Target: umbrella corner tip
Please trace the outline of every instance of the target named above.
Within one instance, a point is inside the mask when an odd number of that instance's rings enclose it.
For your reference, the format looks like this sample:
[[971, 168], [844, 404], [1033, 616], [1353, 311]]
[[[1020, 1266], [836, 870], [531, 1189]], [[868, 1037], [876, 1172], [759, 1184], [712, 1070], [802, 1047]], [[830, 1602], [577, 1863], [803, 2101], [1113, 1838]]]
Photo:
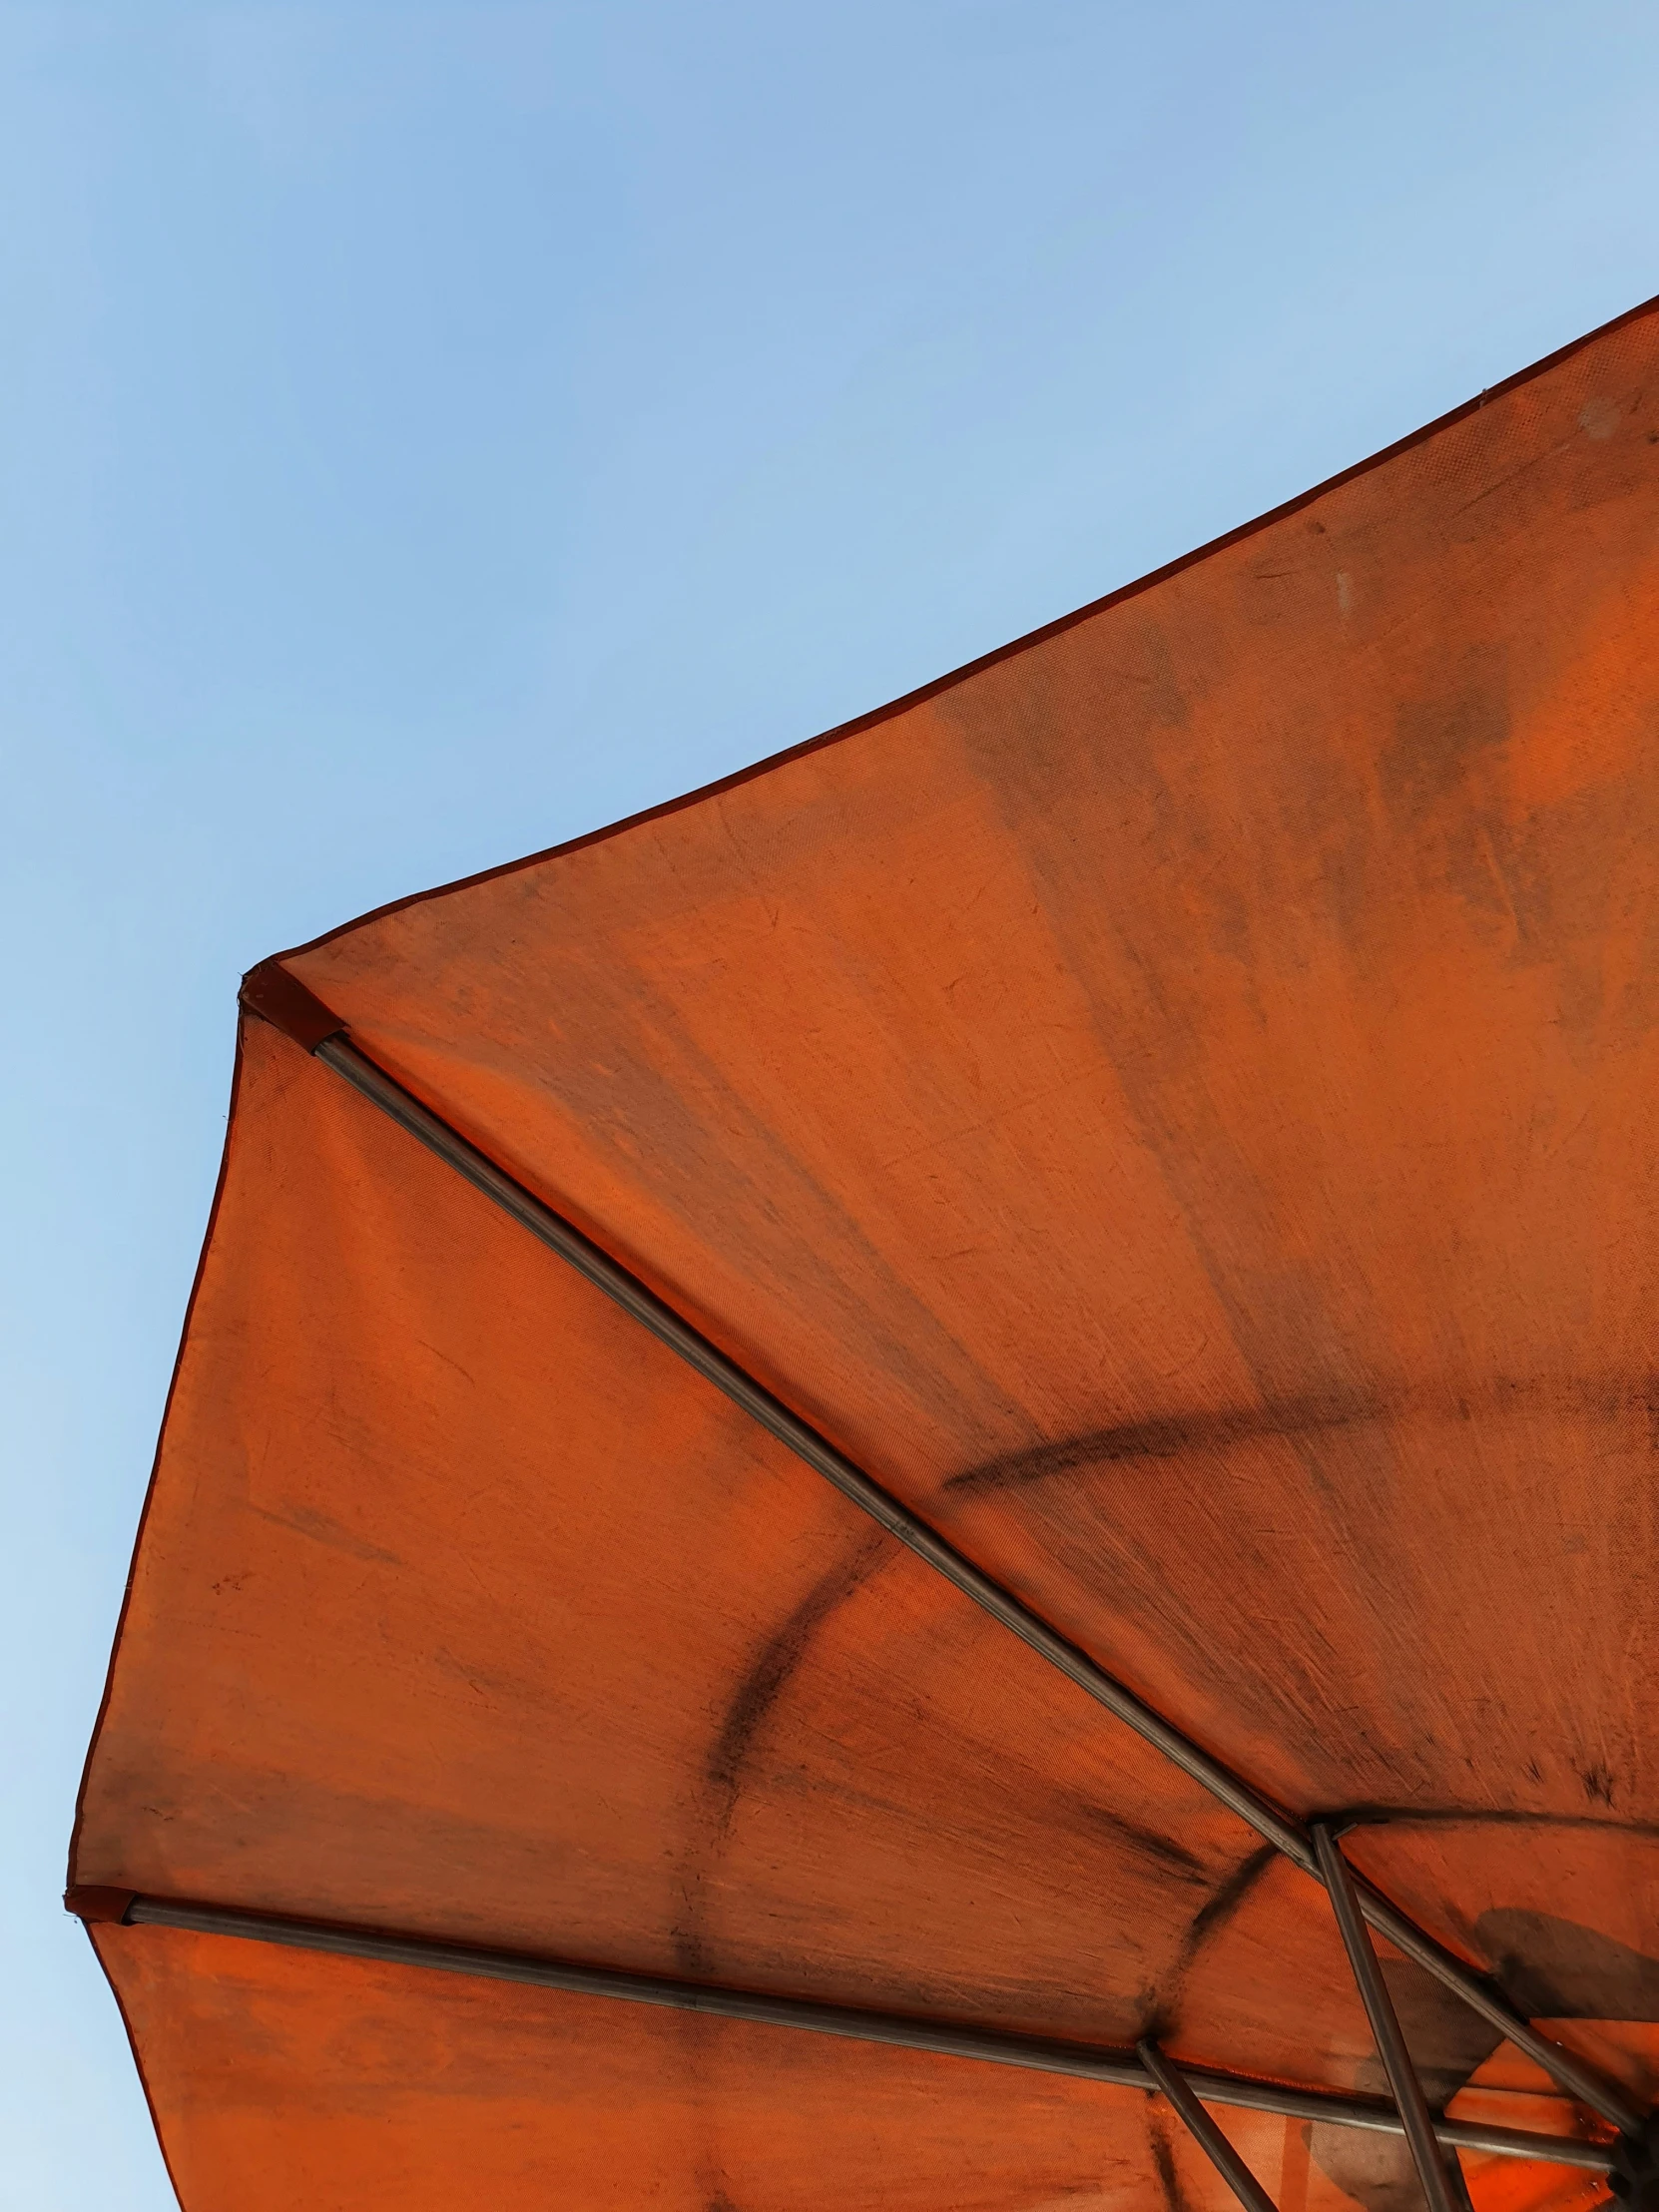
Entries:
[[308, 1052], [314, 1052], [324, 1042], [343, 1033], [348, 1026], [275, 957], [258, 964], [243, 977], [238, 999], [244, 1007], [266, 1020]]
[[87, 1924], [124, 1924], [137, 1894], [130, 1890], [104, 1886], [72, 1884], [63, 1894], [65, 1912]]

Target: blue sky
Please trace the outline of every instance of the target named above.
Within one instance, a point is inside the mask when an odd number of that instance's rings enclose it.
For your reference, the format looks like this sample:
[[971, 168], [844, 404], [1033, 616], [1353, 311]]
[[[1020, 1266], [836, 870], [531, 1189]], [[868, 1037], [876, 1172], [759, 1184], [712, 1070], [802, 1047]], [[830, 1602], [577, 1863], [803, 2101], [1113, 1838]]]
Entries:
[[222, 1139], [238, 974], [257, 958], [389, 897], [566, 837], [815, 734], [1111, 588], [1306, 487], [1659, 288], [1659, 10], [1598, 0], [1224, 6], [1185, 0], [841, 0], [833, 7], [666, 1], [0, 4], [0, 694], [9, 1064], [3, 1086], [6, 1451], [0, 1482], [0, 1651], [9, 1717], [0, 1769], [0, 2206], [35, 2212], [146, 2212], [173, 2204], [111, 1998], [57, 1899], [73, 1802]]

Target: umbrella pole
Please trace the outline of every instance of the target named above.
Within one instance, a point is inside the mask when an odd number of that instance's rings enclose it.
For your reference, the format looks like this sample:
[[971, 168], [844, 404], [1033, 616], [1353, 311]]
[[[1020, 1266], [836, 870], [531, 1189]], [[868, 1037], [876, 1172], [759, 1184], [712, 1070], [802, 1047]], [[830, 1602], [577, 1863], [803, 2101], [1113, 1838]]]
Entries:
[[1423, 2091], [1386, 1987], [1350, 1870], [1329, 1827], [1318, 1823], [1312, 1832], [1320, 1873], [1326, 1885], [1355, 1977], [1386, 2073], [1429, 2212], [1455, 2212], [1449, 2181]]
[[1153, 2039], [1144, 2037], [1137, 2045], [1138, 2055], [1158, 2086], [1247, 2212], [1278, 2212], [1272, 2200], [1221, 2128], [1216, 2124], [1184, 2076], [1166, 2057]]

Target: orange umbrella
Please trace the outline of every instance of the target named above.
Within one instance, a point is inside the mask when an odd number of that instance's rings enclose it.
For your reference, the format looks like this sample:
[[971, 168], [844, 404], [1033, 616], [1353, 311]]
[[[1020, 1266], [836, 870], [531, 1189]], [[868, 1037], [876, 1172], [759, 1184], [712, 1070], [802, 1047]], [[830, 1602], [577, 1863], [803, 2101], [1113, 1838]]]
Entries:
[[338, 2207], [1138, 2207], [1570, 2212], [1616, 2189], [1651, 2209], [1659, 2005], [1652, 1562], [1659, 1253], [1659, 312], [1646, 307], [1250, 528], [877, 714], [619, 829], [364, 917], [247, 978], [229, 1143], [76, 1826], [69, 1892], [118, 1993], [186, 2212]]

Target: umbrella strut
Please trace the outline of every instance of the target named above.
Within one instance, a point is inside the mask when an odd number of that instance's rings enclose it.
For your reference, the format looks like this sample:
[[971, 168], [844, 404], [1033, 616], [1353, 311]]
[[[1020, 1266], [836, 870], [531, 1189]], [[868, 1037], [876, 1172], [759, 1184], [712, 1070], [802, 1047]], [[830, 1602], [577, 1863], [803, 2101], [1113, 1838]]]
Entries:
[[1247, 2212], [1278, 2212], [1272, 2200], [1221, 2129], [1210, 2116], [1181, 2071], [1170, 2062], [1153, 2039], [1144, 2037], [1137, 2045], [1138, 2055], [1158, 2086]]
[[1330, 1895], [1337, 1922], [1387, 2077], [1429, 2212], [1455, 2212], [1447, 2175], [1434, 2134], [1431, 2116], [1362, 1913], [1352, 1874], [1329, 1827], [1318, 1823], [1312, 1832], [1320, 1873]]

